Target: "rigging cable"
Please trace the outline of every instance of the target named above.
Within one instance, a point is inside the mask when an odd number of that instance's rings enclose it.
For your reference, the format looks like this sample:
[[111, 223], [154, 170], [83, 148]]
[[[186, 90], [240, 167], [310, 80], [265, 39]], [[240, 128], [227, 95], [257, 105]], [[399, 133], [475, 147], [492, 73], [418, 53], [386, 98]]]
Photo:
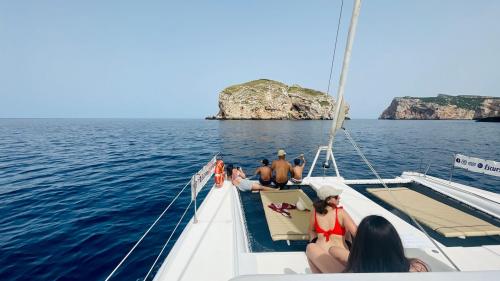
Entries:
[[343, 8], [343, 0], [342, 0], [339, 15], [337, 28], [335, 40], [334, 48], [331, 65], [329, 78], [328, 82], [327, 93], [328, 96], [330, 88], [331, 83], [331, 79], [333, 71], [333, 69], [335, 58], [336, 51], [338, 39], [339, 30], [340, 26]]
[[[346, 128], [342, 128], [347, 138], [351, 143], [360, 156], [367, 165], [372, 172], [386, 189], [389, 190], [389, 193], [397, 203], [399, 200], [392, 194], [391, 190], [381, 178], [369, 161], [365, 156], [359, 147], [350, 134]], [[424, 233], [425, 235], [443, 255], [451, 264], [457, 271], [461, 271], [455, 263], [451, 259], [442, 249], [430, 236], [424, 229], [406, 209], [406, 208], [402, 203], [403, 210], [408, 216], [414, 224], [418, 227], [420, 231]]]
[[[334, 64], [336, 53], [338, 38], [341, 20], [342, 16], [343, 8], [343, 0], [341, 0], [341, 6], [340, 8], [338, 20], [336, 33], [334, 47], [332, 58], [328, 83], [326, 94], [329, 95], [330, 88], [333, 71]], [[323, 122], [321, 122], [321, 132], [323, 133], [324, 130], [323, 126]]]

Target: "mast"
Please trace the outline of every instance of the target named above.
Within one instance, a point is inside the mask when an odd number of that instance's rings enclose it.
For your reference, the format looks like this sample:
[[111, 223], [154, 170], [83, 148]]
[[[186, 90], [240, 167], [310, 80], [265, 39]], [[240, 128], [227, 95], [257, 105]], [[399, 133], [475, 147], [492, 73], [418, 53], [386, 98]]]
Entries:
[[345, 118], [344, 100], [343, 98], [345, 83], [347, 77], [352, 49], [354, 39], [359, 15], [360, 12], [361, 0], [355, 0], [351, 19], [343, 62], [341, 74], [339, 81], [339, 85], [338, 90], [336, 107], [331, 129], [330, 130], [329, 140], [327, 153], [326, 164], [330, 160], [330, 156], [332, 149], [333, 144], [335, 135], [338, 129], [341, 128]]

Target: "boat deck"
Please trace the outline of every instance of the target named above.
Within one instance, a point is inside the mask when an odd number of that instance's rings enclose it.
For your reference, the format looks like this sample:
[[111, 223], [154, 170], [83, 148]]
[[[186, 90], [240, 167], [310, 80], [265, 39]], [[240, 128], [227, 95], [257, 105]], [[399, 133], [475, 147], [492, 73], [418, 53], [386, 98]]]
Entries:
[[230, 182], [226, 182], [222, 188], [212, 188], [198, 210], [198, 223], [193, 223], [193, 218], [188, 224], [158, 272], [154, 280], [207, 280], [207, 276], [212, 280], [228, 280], [235, 276], [236, 271], [234, 269], [237, 264], [235, 257], [237, 253], [235, 249], [235, 231], [233, 211], [234, 209], [232, 195], [231, 191], [235, 189]]
[[[226, 182], [222, 188], [212, 188], [198, 210], [198, 223], [189, 222], [155, 277], [155, 280], [228, 280], [237, 276], [263, 274], [298, 274], [311, 273], [306, 258], [304, 251], [276, 252], [252, 252], [246, 227], [245, 217], [242, 211], [241, 201], [236, 188], [230, 182]], [[443, 256], [439, 254], [432, 242], [421, 232], [411, 225], [374, 202], [359, 192], [345, 184], [343, 178], [327, 177], [306, 178], [305, 183], [313, 188], [317, 188], [327, 183], [343, 189], [341, 203], [357, 224], [367, 215], [377, 214], [385, 217], [394, 225], [400, 235], [408, 256], [421, 258], [430, 264], [433, 271], [450, 271], [450, 266]], [[500, 270], [500, 245], [476, 247], [443, 247], [448, 255], [452, 257], [462, 270]], [[263, 227], [262, 231], [269, 235], [267, 228]]]

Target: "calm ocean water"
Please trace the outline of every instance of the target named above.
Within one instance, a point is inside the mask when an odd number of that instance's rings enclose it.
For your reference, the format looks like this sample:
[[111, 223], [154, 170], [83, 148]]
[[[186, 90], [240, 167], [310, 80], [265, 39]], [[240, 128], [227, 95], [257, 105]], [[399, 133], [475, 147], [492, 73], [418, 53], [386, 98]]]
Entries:
[[[330, 121], [235, 121], [116, 119], [0, 119], [0, 280], [103, 280], [112, 270], [195, 172], [219, 150], [224, 156], [226, 162], [238, 164], [248, 171], [253, 171], [262, 157], [274, 159], [277, 148], [286, 148], [289, 158], [304, 152], [310, 164], [318, 146], [326, 144]], [[409, 121], [349, 120], [346, 126], [382, 177], [391, 178], [399, 175], [406, 170], [416, 170], [430, 166], [428, 174], [445, 178], [449, 176], [453, 152], [500, 161], [500, 124], [465, 121]], [[190, 200], [190, 194], [187, 189], [169, 212], [116, 274], [114, 280], [136, 280], [144, 277]], [[335, 153], [341, 174], [346, 178], [374, 178], [343, 135], [337, 135]], [[500, 193], [500, 179], [455, 169], [454, 180]], [[323, 170], [316, 168], [316, 174], [322, 174]]]

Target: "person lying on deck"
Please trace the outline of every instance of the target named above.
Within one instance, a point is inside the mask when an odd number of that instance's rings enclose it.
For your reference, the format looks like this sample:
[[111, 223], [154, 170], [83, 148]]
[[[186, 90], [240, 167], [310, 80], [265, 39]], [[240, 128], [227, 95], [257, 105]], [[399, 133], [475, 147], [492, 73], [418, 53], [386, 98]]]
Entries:
[[357, 229], [356, 225], [348, 213], [339, 205], [341, 190], [329, 185], [325, 185], [320, 188], [317, 193], [319, 200], [314, 203], [314, 210], [311, 214], [309, 230], [310, 242], [306, 248], [306, 254], [312, 273], [325, 273], [342, 272], [347, 264], [349, 253], [348, 247], [346, 243], [346, 237], [349, 232], [351, 236], [356, 236]]
[[272, 182], [272, 170], [269, 166], [269, 161], [268, 159], [264, 159], [261, 161], [262, 165], [263, 166], [258, 167], [255, 172], [255, 175], [259, 175], [259, 183], [264, 186], [270, 186]]
[[238, 188], [239, 190], [244, 191], [262, 190], [267, 191], [275, 190], [276, 189], [264, 186], [263, 186], [257, 183], [255, 183], [247, 179], [246, 176], [241, 167], [235, 167], [235, 166], [231, 164], [229, 165], [228, 166], [227, 171], [228, 177], [231, 177], [232, 184]]
[[[384, 272], [425, 272], [429, 271], [428, 267], [423, 261], [416, 259], [410, 259], [405, 256], [401, 240], [395, 228], [388, 220], [383, 217], [375, 215], [371, 215], [366, 217], [361, 221], [348, 258], [346, 266], [343, 272], [361, 273]], [[337, 250], [335, 246], [330, 248], [329, 252], [339, 264], [344, 262], [337, 258]]]
[[[298, 184], [302, 183], [302, 176], [303, 172], [306, 162], [303, 154], [301, 154], [299, 158], [294, 159], [294, 165], [292, 168], [293, 172], [293, 176], [291, 179], [292, 182]], [[302, 159], [302, 164], [301, 162]]]

